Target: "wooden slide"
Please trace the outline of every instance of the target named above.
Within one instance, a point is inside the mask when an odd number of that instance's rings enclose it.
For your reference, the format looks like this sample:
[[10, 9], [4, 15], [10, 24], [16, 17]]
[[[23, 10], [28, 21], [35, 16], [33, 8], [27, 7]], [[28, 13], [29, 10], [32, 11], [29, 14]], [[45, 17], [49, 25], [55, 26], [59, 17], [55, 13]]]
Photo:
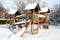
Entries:
[[24, 27], [15, 35], [23, 37], [26, 32], [27, 34], [27, 31], [29, 27], [30, 23], [31, 25], [31, 20], [27, 20], [29, 21], [25, 24], [25, 27]]

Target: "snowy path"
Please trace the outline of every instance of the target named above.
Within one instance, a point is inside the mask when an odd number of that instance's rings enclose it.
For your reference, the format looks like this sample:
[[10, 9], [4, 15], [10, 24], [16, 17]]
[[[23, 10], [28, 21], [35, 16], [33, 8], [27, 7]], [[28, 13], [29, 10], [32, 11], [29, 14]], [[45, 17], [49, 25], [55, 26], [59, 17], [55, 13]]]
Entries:
[[[36, 34], [36, 35], [31, 35], [31, 34], [28, 34], [23, 38], [19, 36], [14, 35], [9, 29], [5, 29], [5, 28], [0, 28], [0, 40], [60, 40], [60, 29], [59, 29], [60, 27], [54, 27], [54, 26], [50, 26], [50, 29], [47, 29], [47, 30], [44, 29], [39, 31], [39, 34]], [[11, 35], [11, 36], [10, 35]], [[10, 37], [9, 37], [10, 36]]]

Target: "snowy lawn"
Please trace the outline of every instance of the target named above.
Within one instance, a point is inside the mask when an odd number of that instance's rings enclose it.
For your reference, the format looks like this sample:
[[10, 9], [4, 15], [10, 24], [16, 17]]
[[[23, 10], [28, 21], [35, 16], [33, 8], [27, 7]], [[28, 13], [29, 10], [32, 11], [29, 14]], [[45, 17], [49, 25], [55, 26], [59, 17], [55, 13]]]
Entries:
[[17, 36], [17, 35], [12, 33], [9, 29], [4, 28], [0, 28], [0, 40], [60, 40], [60, 28], [59, 30], [60, 27], [50, 26], [50, 29], [45, 29], [47, 30], [43, 29], [39, 30], [39, 33], [35, 35], [28, 34], [24, 37]]
[[13, 34], [9, 29], [5, 28], [0, 28], [0, 40], [8, 40], [9, 38], [9, 36]]

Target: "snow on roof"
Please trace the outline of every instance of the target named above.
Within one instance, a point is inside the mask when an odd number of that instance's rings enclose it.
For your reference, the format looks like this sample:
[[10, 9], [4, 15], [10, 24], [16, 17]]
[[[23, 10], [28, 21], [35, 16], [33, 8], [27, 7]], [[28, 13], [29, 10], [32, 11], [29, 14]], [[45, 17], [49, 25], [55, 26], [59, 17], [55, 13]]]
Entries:
[[26, 20], [22, 20], [24, 21], [13, 23], [16, 24], [22, 24], [26, 22]]
[[48, 7], [43, 7], [45, 8], [41, 8], [41, 12], [40, 10], [39, 13], [43, 12], [47, 12], [48, 11]]
[[46, 17], [43, 15], [39, 15], [39, 17]]
[[25, 10], [32, 9], [34, 9], [37, 5], [37, 3], [30, 3], [32, 4], [28, 4], [25, 8]]
[[24, 14], [16, 16], [16, 18], [21, 17], [26, 15], [27, 14]]
[[17, 9], [12, 9], [8, 11], [8, 14], [15, 14], [17, 11]]
[[[24, 20], [19, 22], [13, 23], [16, 24], [22, 24], [26, 22], [26, 20]], [[30, 22], [30, 19], [27, 21]]]

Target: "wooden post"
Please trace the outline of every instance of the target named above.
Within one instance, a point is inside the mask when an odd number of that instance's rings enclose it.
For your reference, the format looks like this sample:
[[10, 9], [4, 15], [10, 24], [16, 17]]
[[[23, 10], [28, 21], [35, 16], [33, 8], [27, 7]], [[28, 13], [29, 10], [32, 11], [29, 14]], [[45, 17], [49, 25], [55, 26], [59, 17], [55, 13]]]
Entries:
[[[37, 34], [38, 33], [38, 25], [39, 21], [37, 20], [34, 21], [34, 18], [37, 18], [38, 20], [38, 14], [35, 14], [35, 10], [33, 10], [32, 21], [33, 21], [31, 29], [32, 33], [33, 34]], [[38, 24], [36, 24], [37, 28], [37, 29], [33, 29], [35, 28], [34, 24], [36, 23]]]
[[14, 17], [14, 24], [16, 20], [16, 18], [15, 13], [13, 19]]
[[39, 30], [39, 15], [40, 15], [38, 11], [38, 32]]
[[25, 24], [28, 22], [27, 11], [28, 10], [25, 11], [26, 17], [26, 23]]

